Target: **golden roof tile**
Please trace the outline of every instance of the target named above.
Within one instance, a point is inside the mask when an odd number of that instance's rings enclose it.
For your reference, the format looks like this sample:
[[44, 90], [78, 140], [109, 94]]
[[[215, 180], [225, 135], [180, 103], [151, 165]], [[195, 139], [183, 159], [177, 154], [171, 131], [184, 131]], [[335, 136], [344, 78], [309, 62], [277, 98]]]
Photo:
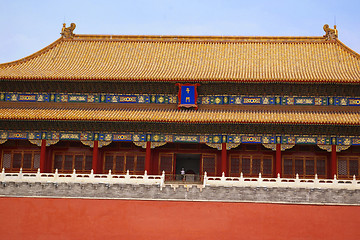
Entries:
[[199, 123], [229, 123], [233, 124], [246, 123], [261, 123], [294, 124], [347, 125], [360, 125], [360, 111], [323, 111], [295, 110], [291, 111], [287, 110], [261, 110], [263, 109], [247, 110], [242, 109], [236, 110], [228, 110], [206, 109], [197, 111], [186, 109], [182, 110], [172, 109], [121, 108], [77, 108], [55, 107], [8, 107], [4, 106], [0, 108], [0, 119], [5, 120], [52, 120], [59, 121], [63, 120], [68, 121], [120, 121], [143, 122], [167, 122], [190, 123], [194, 124]]
[[325, 37], [223, 37], [205, 36], [201, 37], [189, 36], [120, 36], [98, 35], [76, 35], [72, 38], [61, 38], [31, 56], [9, 63], [0, 64], [0, 79], [75, 80], [154, 81], [234, 81], [261, 82], [265, 81], [288, 82], [340, 82], [357, 83], [360, 79], [360, 55], [351, 50], [338, 40], [327, 41]]

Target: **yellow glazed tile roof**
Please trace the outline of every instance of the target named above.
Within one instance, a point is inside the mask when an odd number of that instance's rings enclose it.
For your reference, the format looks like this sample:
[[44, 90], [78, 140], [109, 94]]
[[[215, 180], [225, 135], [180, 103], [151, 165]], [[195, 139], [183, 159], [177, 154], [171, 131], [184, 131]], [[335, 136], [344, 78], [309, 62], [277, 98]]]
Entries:
[[206, 81], [261, 82], [265, 81], [284, 82], [337, 82], [358, 83], [360, 79], [360, 56], [336, 39], [328, 41], [323, 37], [223, 37], [159, 36], [121, 36], [99, 35], [76, 35], [71, 39], [61, 38], [38, 52], [28, 57], [9, 63], [0, 64], [0, 79], [73, 80], [147, 81], [188, 81], [197, 82]]
[[198, 110], [156, 109], [134, 108], [77, 108], [55, 107], [0, 107], [0, 119], [5, 120], [49, 120], [57, 121], [61, 120], [70, 121], [120, 121], [143, 122], [159, 122], [194, 123], [227, 123], [231, 124], [248, 123], [265, 123], [288, 124], [311, 124], [330, 125], [334, 124], [339, 125], [360, 125], [360, 111], [313, 111], [307, 110], [303, 111], [295, 110], [237, 110], [220, 110], [216, 109]]

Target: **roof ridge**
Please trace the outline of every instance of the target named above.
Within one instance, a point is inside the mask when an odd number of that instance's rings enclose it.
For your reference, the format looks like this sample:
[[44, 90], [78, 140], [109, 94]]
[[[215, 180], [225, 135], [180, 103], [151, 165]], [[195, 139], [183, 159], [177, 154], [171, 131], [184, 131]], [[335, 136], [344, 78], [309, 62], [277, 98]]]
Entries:
[[322, 36], [239, 36], [201, 35], [114, 35], [80, 34], [76, 34], [73, 38], [67, 39], [67, 41], [78, 40], [110, 40], [114, 41], [118, 40], [123, 41], [159, 41], [157, 40], [166, 41], [201, 41], [205, 42], [222, 41], [258, 41], [281, 40], [295, 40], [308, 40], [325, 42], [326, 39]]

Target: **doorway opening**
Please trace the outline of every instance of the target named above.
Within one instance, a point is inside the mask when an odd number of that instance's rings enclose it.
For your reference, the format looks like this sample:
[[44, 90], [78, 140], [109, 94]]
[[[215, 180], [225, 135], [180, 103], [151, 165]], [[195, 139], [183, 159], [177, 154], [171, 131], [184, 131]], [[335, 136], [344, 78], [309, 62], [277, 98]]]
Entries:
[[[201, 154], [189, 154], [179, 153], [177, 154], [176, 155], [176, 175], [179, 176], [175, 179], [179, 180], [183, 180], [187, 182], [195, 182], [200, 181], [200, 166]], [[181, 176], [181, 172], [182, 168], [184, 168], [185, 174], [185, 176]]]

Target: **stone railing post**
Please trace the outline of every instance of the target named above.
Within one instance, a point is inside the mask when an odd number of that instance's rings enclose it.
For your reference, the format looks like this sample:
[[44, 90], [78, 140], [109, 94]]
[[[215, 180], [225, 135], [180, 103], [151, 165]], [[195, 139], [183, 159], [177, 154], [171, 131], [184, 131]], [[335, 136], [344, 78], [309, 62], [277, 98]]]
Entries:
[[319, 181], [318, 176], [319, 175], [315, 174], [314, 185], [315, 187], [319, 187]]
[[165, 171], [162, 171], [161, 180], [160, 186], [160, 190], [162, 190], [162, 189], [165, 185]]
[[145, 181], [150, 180], [148, 178], [147, 171], [146, 169], [144, 172], [143, 180]]
[[241, 171], [239, 181], [240, 183], [244, 183], [243, 171], [242, 173]]
[[89, 179], [93, 180], [94, 178], [94, 171], [92, 168], [89, 176]]
[[110, 168], [108, 172], [108, 173], [106, 177], [106, 178], [108, 181], [109, 183], [112, 179], [112, 172]]
[[297, 172], [295, 179], [295, 183], [296, 185], [300, 184], [299, 174]]
[[208, 181], [207, 177], [207, 173], [205, 170], [203, 178], [203, 187], [205, 187], [207, 183], [207, 179]]
[[353, 175], [352, 184], [352, 189], [356, 189], [357, 184], [356, 177], [357, 176]]
[[22, 168], [21, 167], [18, 175], [18, 178], [19, 180], [23, 178]]
[[281, 182], [280, 173], [277, 174], [276, 182], [278, 187], [280, 186]]
[[125, 179], [128, 181], [130, 180], [129, 170], [126, 171]]
[[36, 175], [36, 179], [39, 181], [41, 181], [41, 175], [40, 168], [38, 168]]
[[2, 171], [0, 175], [0, 181], [2, 181], [2, 183], [5, 179], [5, 170], [6, 169], [2, 168]]
[[221, 181], [223, 184], [226, 183], [225, 172], [222, 172]]
[[258, 186], [261, 186], [262, 184], [263, 178], [262, 180], [262, 175], [260, 172], [258, 178], [257, 184], [258, 182]]
[[58, 177], [59, 177], [58, 173], [58, 169], [55, 170], [54, 178], [54, 182], [58, 182]]
[[74, 180], [76, 179], [76, 170], [74, 169], [73, 168], [73, 172], [71, 176], [71, 179]]

